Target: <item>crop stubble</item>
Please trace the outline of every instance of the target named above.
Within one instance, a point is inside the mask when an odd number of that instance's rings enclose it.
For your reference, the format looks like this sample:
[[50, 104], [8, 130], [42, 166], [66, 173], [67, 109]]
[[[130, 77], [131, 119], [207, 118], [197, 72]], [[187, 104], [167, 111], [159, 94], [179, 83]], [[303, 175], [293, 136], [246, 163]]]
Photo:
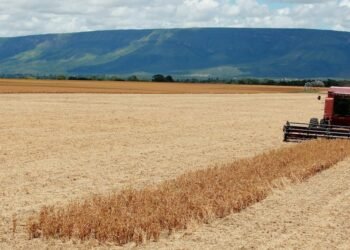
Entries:
[[[248, 157], [266, 150], [282, 146], [281, 126], [285, 120], [307, 121], [309, 117], [322, 112], [322, 103], [315, 101], [317, 96], [300, 94], [220, 95], [89, 95], [78, 94], [70, 95], [53, 95], [30, 94], [26, 95], [1, 95], [0, 101], [1, 129], [1, 183], [0, 203], [1, 207], [0, 243], [2, 248], [12, 248], [22, 246], [30, 248], [43, 248], [51, 244], [60, 247], [61, 243], [46, 241], [28, 241], [23, 222], [34, 211], [38, 211], [42, 205], [64, 204], [71, 200], [87, 196], [92, 193], [107, 193], [113, 190], [117, 191], [129, 186], [140, 188], [172, 178], [190, 170], [202, 169], [216, 163], [224, 163], [243, 157]], [[17, 213], [17, 233], [12, 239], [12, 216]]]

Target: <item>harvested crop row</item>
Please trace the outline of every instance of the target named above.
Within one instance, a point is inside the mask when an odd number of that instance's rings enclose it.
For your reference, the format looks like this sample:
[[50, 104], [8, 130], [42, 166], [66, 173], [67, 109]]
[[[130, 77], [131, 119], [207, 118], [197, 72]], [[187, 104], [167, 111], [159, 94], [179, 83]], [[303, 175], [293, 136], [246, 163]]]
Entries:
[[167, 181], [155, 187], [138, 190], [127, 190], [106, 196], [97, 196], [80, 201], [75, 201], [64, 207], [45, 207], [35, 216], [29, 219], [28, 226], [30, 237], [59, 238], [63, 239], [76, 238], [83, 240], [94, 238], [102, 242], [110, 241], [122, 245], [132, 241], [140, 243], [146, 240], [157, 240], [162, 232], [170, 233], [174, 230], [185, 229], [191, 221], [206, 223], [212, 219], [226, 216], [233, 212], [237, 212], [256, 202], [260, 201], [268, 195], [278, 180], [284, 177], [296, 182], [305, 179], [324, 169], [328, 168], [350, 155], [350, 141], [311, 141], [286, 148], [271, 151], [252, 158], [236, 161], [230, 164], [192, 172], [182, 175], [173, 180]]

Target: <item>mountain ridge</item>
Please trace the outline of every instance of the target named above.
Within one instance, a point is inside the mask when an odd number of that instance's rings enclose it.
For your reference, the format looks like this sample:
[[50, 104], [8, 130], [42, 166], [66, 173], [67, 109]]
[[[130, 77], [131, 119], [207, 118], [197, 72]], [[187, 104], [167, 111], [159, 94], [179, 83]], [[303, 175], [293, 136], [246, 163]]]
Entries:
[[36, 35], [0, 38], [0, 74], [37, 74], [41, 75], [56, 74], [85, 75], [122, 75], [141, 74], [150, 75], [160, 73], [184, 76], [219, 77], [292, 77], [296, 78], [309, 77], [332, 77], [345, 78], [350, 77], [350, 33], [341, 31], [301, 29], [229, 28], [201, 28], [175, 29], [141, 29], [94, 31], [86, 32]]

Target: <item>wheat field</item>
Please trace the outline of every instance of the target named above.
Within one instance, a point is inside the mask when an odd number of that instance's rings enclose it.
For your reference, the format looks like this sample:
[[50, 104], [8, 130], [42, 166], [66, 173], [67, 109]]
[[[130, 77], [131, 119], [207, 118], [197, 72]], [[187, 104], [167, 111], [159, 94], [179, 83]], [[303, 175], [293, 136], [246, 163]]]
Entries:
[[[24, 248], [29, 249], [84, 249], [92, 247], [106, 249], [117, 246], [112, 244], [103, 246], [92, 240], [84, 243], [73, 240], [62, 241], [53, 239], [29, 239], [27, 228], [27, 218], [38, 213], [43, 206], [54, 206], [64, 207], [71, 202], [96, 194], [108, 194], [130, 188], [143, 189], [177, 177], [184, 173], [227, 163], [274, 149], [288, 146], [282, 142], [282, 126], [286, 120], [305, 121], [316, 114], [322, 114], [323, 103], [316, 100], [317, 95], [313, 94], [193, 95], [113, 95], [65, 94], [57, 95], [35, 94], [0, 95], [0, 127], [2, 131], [0, 149], [0, 212], [0, 249]], [[142, 248], [208, 248], [221, 247], [266, 245], [278, 239], [282, 242], [298, 242], [310, 243], [308, 236], [312, 235], [315, 240], [325, 243], [321, 233], [332, 235], [333, 246], [347, 243], [346, 235], [349, 231], [347, 217], [348, 196], [346, 179], [348, 175], [346, 164], [324, 173], [301, 185], [299, 189], [286, 190], [286, 196], [273, 194], [260, 204], [247, 209], [235, 216], [206, 225], [199, 226], [193, 231], [190, 226], [184, 233], [178, 232], [169, 237], [160, 237], [160, 242], [147, 244]], [[317, 216], [322, 213], [326, 225], [317, 224]], [[289, 239], [283, 241], [284, 233], [274, 234], [285, 230]], [[329, 219], [337, 222], [336, 227], [328, 223]], [[303, 229], [310, 233], [303, 236]], [[329, 200], [333, 205], [325, 206]], [[132, 244], [123, 247], [129, 248]]]
[[223, 84], [204, 84], [182, 83], [167, 83], [145, 82], [129, 82], [125, 81], [121, 82], [115, 81], [100, 81], [56, 80], [42, 80], [8, 79], [0, 79], [0, 93], [88, 93], [123, 94], [209, 94], [221, 94], [274, 93], [299, 93], [304, 91], [303, 87], [281, 86], [269, 86], [247, 85]]
[[257, 156], [253, 158], [236, 161], [230, 164], [189, 172], [152, 188], [123, 190], [119, 193], [104, 195], [96, 195], [92, 198], [73, 202], [64, 207], [43, 207], [37, 215], [29, 219], [27, 226], [30, 239], [42, 237], [51, 238], [88, 240], [95, 239], [102, 243], [109, 241], [121, 246], [130, 242], [138, 244], [151, 240], [158, 241], [162, 232], [169, 234], [176, 230], [185, 230], [191, 222], [208, 223], [212, 220], [225, 217], [234, 212], [238, 212], [247, 207], [266, 198], [278, 184], [280, 180], [296, 181], [300, 182], [334, 165], [350, 156], [350, 142], [346, 140], [315, 140], [291, 147], [271, 151]]

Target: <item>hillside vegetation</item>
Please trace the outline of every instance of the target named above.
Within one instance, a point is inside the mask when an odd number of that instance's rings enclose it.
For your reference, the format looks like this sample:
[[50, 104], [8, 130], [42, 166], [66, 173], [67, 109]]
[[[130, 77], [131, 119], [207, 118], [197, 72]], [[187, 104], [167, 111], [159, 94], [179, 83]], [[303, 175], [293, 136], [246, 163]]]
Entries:
[[350, 76], [350, 33], [330, 31], [291, 29], [248, 29], [226, 28], [200, 28], [198, 29], [129, 30], [104, 31], [64, 34], [41, 35], [0, 39], [0, 74], [39, 74], [44, 75], [53, 74], [86, 75], [120, 74], [152, 75], [157, 73], [198, 77], [218, 76], [223, 77], [333, 77], [345, 78]]

